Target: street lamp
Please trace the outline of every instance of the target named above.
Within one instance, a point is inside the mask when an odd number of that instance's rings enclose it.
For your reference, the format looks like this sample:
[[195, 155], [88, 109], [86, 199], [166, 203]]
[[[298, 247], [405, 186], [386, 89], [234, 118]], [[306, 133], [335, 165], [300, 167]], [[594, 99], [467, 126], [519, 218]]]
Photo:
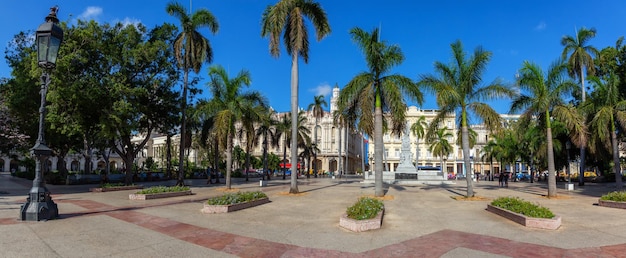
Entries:
[[47, 159], [51, 155], [52, 150], [46, 146], [44, 136], [44, 120], [46, 109], [46, 97], [48, 86], [50, 82], [49, 70], [55, 68], [58, 53], [63, 37], [63, 31], [57, 24], [59, 20], [56, 16], [59, 7], [54, 7], [50, 8], [51, 11], [45, 19], [45, 23], [41, 24], [36, 31], [36, 37], [38, 64], [43, 70], [41, 78], [41, 102], [39, 112], [39, 124], [38, 137], [34, 146], [31, 150], [31, 154], [36, 156], [35, 178], [26, 203], [21, 206], [21, 220], [32, 221], [36, 221], [53, 219], [58, 217], [58, 210], [57, 206], [52, 200], [49, 192], [45, 185], [43, 177], [43, 167]]

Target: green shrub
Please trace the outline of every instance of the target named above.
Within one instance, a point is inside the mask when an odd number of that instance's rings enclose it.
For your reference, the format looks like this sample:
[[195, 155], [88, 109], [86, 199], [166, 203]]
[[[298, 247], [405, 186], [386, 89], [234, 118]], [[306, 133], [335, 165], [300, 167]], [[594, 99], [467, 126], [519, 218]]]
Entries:
[[373, 218], [377, 216], [379, 212], [384, 209], [384, 205], [382, 201], [375, 199], [367, 197], [361, 197], [355, 204], [350, 207], [348, 207], [346, 212], [348, 217], [352, 219], [359, 220], [364, 220]]
[[601, 200], [613, 201], [618, 202], [626, 202], [626, 191], [614, 191], [601, 196]]
[[224, 195], [211, 198], [207, 200], [207, 205], [228, 205], [248, 202], [264, 198], [268, 198], [266, 194], [260, 191], [255, 191], [253, 192], [245, 192], [229, 193]]
[[154, 187], [147, 188], [137, 192], [137, 194], [151, 194], [160, 193], [175, 192], [179, 192], [188, 191], [190, 188], [187, 186], [173, 186], [169, 187], [165, 186], [152, 186]]
[[521, 199], [517, 197], [501, 197], [492, 201], [491, 205], [498, 207], [517, 213], [524, 215], [528, 217], [539, 218], [553, 218], [555, 215], [547, 208]]
[[[111, 188], [116, 187], [127, 186], [123, 183], [105, 183], [101, 185], [101, 188]], [[134, 184], [129, 185], [132, 186], [134, 186]]]

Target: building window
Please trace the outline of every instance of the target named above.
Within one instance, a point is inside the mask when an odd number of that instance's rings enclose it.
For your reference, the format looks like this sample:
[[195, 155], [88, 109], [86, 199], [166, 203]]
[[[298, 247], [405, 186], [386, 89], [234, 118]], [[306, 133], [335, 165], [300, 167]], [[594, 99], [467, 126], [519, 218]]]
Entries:
[[400, 155], [400, 150], [396, 148], [395, 150], [394, 148], [394, 157], [399, 157]]

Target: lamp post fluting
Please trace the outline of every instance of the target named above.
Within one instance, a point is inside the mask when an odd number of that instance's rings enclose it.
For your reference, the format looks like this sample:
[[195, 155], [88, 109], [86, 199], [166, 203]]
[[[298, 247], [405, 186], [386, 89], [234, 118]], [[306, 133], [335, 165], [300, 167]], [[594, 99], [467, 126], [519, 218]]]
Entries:
[[37, 48], [38, 64], [43, 70], [41, 78], [41, 88], [40, 93], [41, 101], [39, 111], [39, 121], [38, 136], [34, 147], [30, 149], [32, 155], [36, 157], [35, 177], [26, 203], [21, 206], [21, 220], [30, 221], [50, 220], [58, 217], [58, 210], [57, 205], [53, 202], [49, 191], [45, 185], [43, 174], [48, 157], [52, 154], [52, 150], [46, 145], [44, 133], [44, 122], [46, 111], [46, 96], [50, 80], [49, 70], [56, 66], [56, 59], [63, 37], [63, 30], [57, 25], [58, 21], [57, 15], [58, 7], [51, 7], [51, 11], [45, 19], [45, 23], [41, 24], [36, 31], [36, 42]]

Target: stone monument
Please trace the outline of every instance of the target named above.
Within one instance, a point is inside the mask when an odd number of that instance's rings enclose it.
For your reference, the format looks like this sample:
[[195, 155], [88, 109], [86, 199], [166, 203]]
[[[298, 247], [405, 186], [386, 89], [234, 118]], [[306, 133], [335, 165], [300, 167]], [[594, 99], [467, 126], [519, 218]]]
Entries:
[[410, 149], [409, 130], [408, 126], [406, 126], [402, 136], [402, 140], [400, 158], [400, 162], [398, 166], [395, 171], [395, 173], [416, 173], [417, 171], [416, 167], [412, 164], [412, 154]]

